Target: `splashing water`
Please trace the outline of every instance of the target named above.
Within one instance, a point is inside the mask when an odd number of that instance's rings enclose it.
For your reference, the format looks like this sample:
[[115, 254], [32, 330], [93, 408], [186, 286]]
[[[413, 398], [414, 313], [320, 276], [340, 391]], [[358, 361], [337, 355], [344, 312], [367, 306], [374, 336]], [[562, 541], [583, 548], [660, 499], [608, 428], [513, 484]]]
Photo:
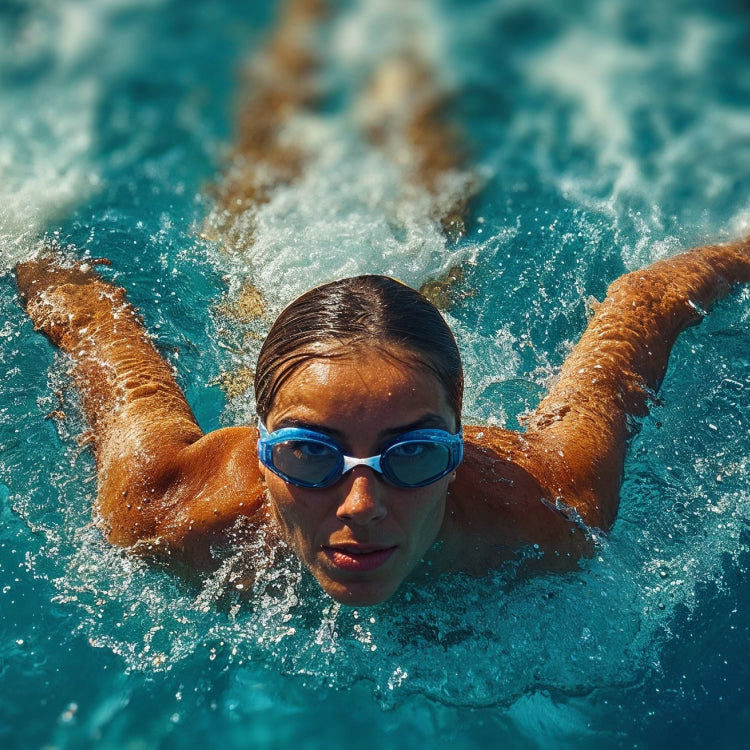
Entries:
[[[741, 704], [747, 622], [748, 500], [746, 456], [750, 453], [748, 293], [742, 290], [678, 342], [660, 400], [631, 445], [618, 522], [593, 559], [575, 573], [517, 582], [502, 573], [475, 580], [455, 575], [428, 587], [409, 583], [383, 606], [354, 610], [330, 603], [305, 571], [291, 563], [263, 566], [250, 602], [226, 580], [241, 581], [247, 550], [233, 554], [207, 582], [184, 581], [108, 545], [89, 520], [95, 485], [93, 461], [79, 438], [85, 428], [63, 357], [32, 331], [15, 298], [10, 268], [35, 250], [45, 230], [92, 256], [106, 255], [180, 377], [204, 428], [253, 418], [249, 393], [226, 399], [216, 384], [222, 373], [252, 363], [262, 333], [279, 308], [309, 286], [337, 276], [370, 271], [390, 273], [416, 286], [458, 264], [464, 268], [459, 303], [448, 315], [466, 361], [468, 418], [515, 426], [518, 414], [534, 406], [585, 324], [587, 299], [620, 273], [695, 243], [735, 236], [747, 230], [750, 187], [750, 117], [744, 104], [750, 82], [741, 7], [733, 4], [576, 2], [563, 6], [540, 0], [404, 3], [368, 0], [343, 5], [326, 27], [326, 85], [345, 92], [339, 105], [301, 114], [287, 124], [287, 135], [312, 155], [300, 180], [281, 186], [253, 212], [250, 251], [240, 254], [197, 236], [215, 208], [209, 196], [228, 134], [234, 69], [240, 56], [259, 47], [273, 8], [242, 3], [181, 5], [167, 0], [7, 3], [0, 14], [0, 230], [1, 500], [2, 642], [0, 671], [7, 686], [0, 710], [3, 745], [76, 747], [219, 743], [232, 747], [322, 746], [333, 742], [464, 747], [502, 740], [507, 747], [658, 747], [664, 724], [684, 747], [697, 747], [709, 736], [737, 743], [748, 720], [721, 712]], [[483, 185], [466, 238], [451, 245], [428, 210], [429, 196], [405, 185], [400, 171], [357, 132], [347, 100], [400, 28], [407, 28], [445, 86], [452, 86]], [[249, 280], [262, 292], [268, 308], [259, 320], [229, 332], [217, 306]], [[45, 693], [33, 727], [27, 717]]]

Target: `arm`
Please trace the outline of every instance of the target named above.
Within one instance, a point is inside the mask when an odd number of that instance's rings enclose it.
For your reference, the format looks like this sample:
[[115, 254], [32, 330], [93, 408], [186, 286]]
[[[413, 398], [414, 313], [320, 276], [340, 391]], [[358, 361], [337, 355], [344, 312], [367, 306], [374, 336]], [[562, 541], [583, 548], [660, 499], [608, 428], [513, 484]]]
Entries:
[[228, 428], [204, 436], [170, 370], [149, 339], [135, 310], [126, 302], [124, 291], [103, 281], [87, 263], [66, 267], [50, 258], [20, 264], [15, 268], [19, 291], [33, 325], [73, 358], [73, 379], [82, 396], [84, 410], [93, 433], [99, 485], [97, 508], [106, 525], [111, 541], [126, 546], [146, 542], [173, 551], [198, 562], [208, 553], [208, 545], [235, 523], [239, 515], [251, 515], [258, 507], [262, 491], [255, 453], [254, 431], [247, 428]]
[[729, 292], [734, 284], [750, 281], [750, 239], [735, 244], [698, 248], [621, 277], [609, 287], [605, 300], [599, 305], [582, 338], [564, 364], [557, 381], [529, 419], [527, 434], [529, 469], [548, 490], [554, 499], [575, 510], [589, 526], [609, 529], [616, 514], [627, 441], [634, 429], [633, 418], [647, 414], [649, 400], [657, 392], [667, 367], [669, 353], [680, 331], [701, 321], [701, 313]]

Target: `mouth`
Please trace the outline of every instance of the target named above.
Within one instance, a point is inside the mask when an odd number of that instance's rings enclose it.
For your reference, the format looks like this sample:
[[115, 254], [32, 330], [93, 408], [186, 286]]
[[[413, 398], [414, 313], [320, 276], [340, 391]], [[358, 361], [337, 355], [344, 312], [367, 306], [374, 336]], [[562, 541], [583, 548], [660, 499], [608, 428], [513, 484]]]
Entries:
[[323, 547], [323, 552], [334, 567], [344, 571], [358, 573], [374, 571], [384, 565], [396, 551], [396, 546], [386, 547], [371, 545], [336, 545]]

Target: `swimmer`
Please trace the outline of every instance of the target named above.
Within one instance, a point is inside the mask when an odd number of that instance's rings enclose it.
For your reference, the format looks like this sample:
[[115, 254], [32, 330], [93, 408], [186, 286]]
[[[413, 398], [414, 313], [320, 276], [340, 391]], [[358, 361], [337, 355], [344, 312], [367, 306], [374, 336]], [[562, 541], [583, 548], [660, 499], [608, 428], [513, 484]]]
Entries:
[[260, 353], [255, 376], [258, 423], [203, 434], [167, 363], [161, 358], [123, 290], [105, 281], [94, 269], [95, 262], [68, 264], [53, 254], [15, 267], [20, 296], [35, 326], [72, 357], [73, 374], [93, 436], [98, 478], [97, 518], [112, 543], [204, 569], [217, 568], [216, 549], [241, 545], [263, 530], [270, 544], [288, 545], [335, 601], [357, 607], [388, 600], [406, 579], [462, 571], [474, 575], [511, 565], [521, 573], [570, 569], [593, 551], [593, 531], [605, 533], [614, 523], [627, 444], [636, 417], [645, 415], [664, 375], [675, 338], [736, 284], [750, 281], [750, 241], [698, 248], [625, 275], [611, 285], [549, 392], [528, 419], [525, 432], [461, 423], [462, 369], [454, 338], [437, 309], [411, 288], [384, 276], [356, 276], [317, 287], [291, 303], [274, 323]]

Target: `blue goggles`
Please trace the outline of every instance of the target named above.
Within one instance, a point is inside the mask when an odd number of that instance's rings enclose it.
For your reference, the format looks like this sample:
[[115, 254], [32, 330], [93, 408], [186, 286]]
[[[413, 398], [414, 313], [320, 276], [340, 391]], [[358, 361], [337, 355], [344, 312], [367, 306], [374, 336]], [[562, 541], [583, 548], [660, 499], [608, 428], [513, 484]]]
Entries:
[[455, 470], [463, 458], [462, 431], [455, 434], [435, 429], [424, 429], [403, 433], [387, 443], [379, 455], [366, 458], [356, 458], [345, 455], [337, 442], [324, 433], [300, 428], [283, 428], [269, 433], [263, 424], [259, 422], [260, 437], [257, 446], [258, 457], [264, 466], [290, 484], [307, 488], [324, 488], [335, 484], [343, 475], [359, 465], [364, 465], [381, 474], [389, 483], [399, 487], [416, 488], [432, 484]]

